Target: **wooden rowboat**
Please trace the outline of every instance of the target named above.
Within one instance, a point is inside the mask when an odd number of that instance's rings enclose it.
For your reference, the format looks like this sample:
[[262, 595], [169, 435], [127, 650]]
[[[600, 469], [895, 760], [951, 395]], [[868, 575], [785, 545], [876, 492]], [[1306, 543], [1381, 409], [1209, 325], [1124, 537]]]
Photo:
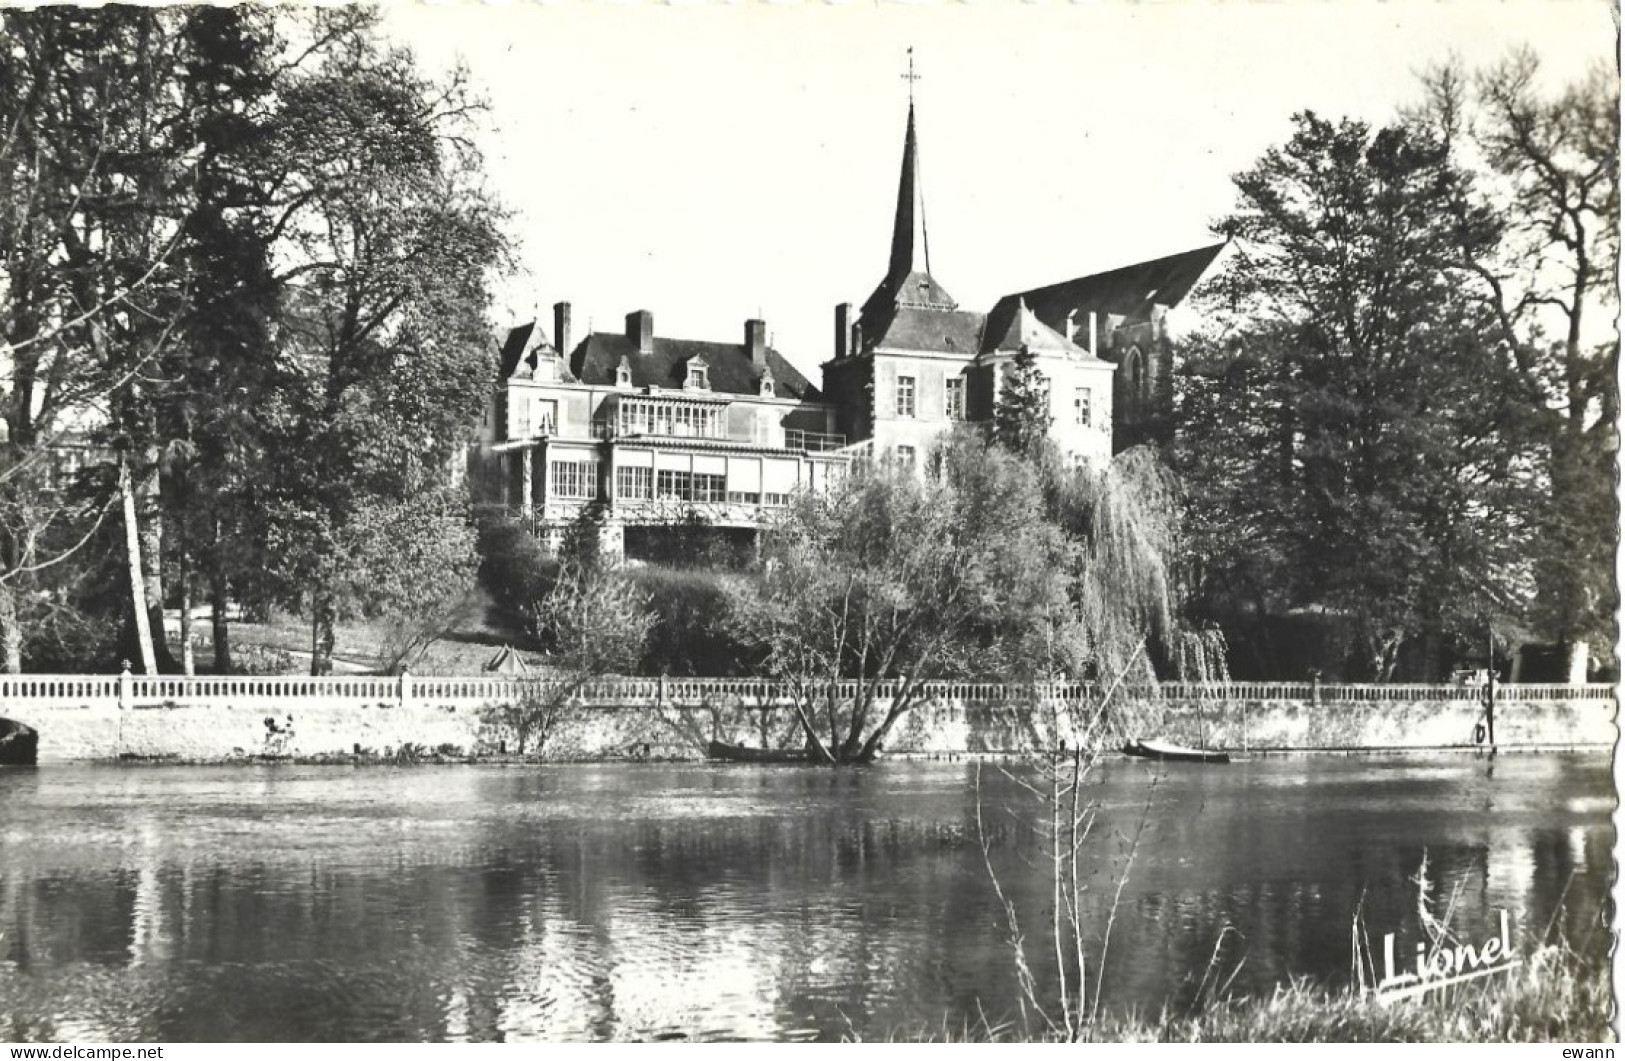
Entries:
[[1161, 761], [1214, 763], [1226, 764], [1232, 761], [1226, 752], [1192, 748], [1158, 741], [1130, 740], [1123, 748], [1124, 754]]
[[752, 748], [713, 740], [709, 742], [707, 749], [707, 757], [713, 760], [743, 763], [806, 764], [810, 761], [807, 752], [803, 750], [784, 750]]

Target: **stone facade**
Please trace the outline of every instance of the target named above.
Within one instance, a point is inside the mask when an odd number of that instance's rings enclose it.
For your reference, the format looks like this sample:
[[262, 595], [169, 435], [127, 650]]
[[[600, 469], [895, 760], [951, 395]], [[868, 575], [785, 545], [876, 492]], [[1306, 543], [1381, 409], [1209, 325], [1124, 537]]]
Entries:
[[1159, 438], [1169, 418], [1171, 368], [1164, 320], [1218, 255], [1216, 246], [1006, 296], [986, 312], [961, 309], [930, 271], [912, 104], [909, 111], [889, 260], [883, 278], [860, 309], [848, 302], [835, 307], [834, 356], [822, 364], [820, 389], [767, 343], [765, 322], [746, 320], [741, 343], [678, 340], [656, 335], [652, 312], [628, 313], [623, 333], [596, 332], [575, 341], [570, 304], [556, 304], [550, 340], [540, 320], [511, 330], [502, 347], [500, 374], [472, 456], [479, 498], [556, 531], [594, 500], [607, 506], [610, 526], [670, 524], [694, 512], [714, 526], [756, 528], [797, 489], [818, 489], [853, 459], [879, 458], [920, 465], [939, 438], [962, 423], [988, 427], [1011, 362], [1026, 350], [1050, 383], [1051, 439], [1071, 463], [1099, 465], [1122, 447]]

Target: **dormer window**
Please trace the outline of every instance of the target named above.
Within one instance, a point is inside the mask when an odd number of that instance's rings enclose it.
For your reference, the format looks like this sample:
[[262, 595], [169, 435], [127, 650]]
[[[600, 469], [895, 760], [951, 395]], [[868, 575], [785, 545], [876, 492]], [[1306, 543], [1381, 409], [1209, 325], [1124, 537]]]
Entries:
[[775, 397], [775, 381], [770, 371], [764, 373], [760, 380], [760, 396], [765, 397]]
[[617, 388], [629, 389], [632, 385], [632, 374], [630, 365], [624, 355], [616, 369], [615, 384]]
[[703, 360], [696, 358], [689, 362], [685, 384], [685, 389], [709, 390], [708, 369]]

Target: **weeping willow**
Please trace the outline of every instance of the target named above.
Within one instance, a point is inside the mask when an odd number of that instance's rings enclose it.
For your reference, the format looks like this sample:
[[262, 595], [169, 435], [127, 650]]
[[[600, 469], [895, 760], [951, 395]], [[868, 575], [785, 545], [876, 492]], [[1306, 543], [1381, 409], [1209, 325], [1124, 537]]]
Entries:
[[1089, 717], [1068, 720], [1100, 740], [1119, 739], [1140, 720], [1133, 708], [1150, 703], [1159, 677], [1180, 681], [1214, 681], [1226, 678], [1225, 645], [1218, 630], [1193, 628], [1184, 620], [1188, 562], [1181, 533], [1182, 502], [1178, 480], [1151, 448], [1139, 447], [1125, 451], [1100, 468], [1063, 469], [1052, 457], [1045, 469], [1048, 514], [1075, 544], [1069, 580], [1072, 609], [1067, 669], [1093, 680], [1094, 696], [1082, 704]]
[[[1217, 631], [1193, 629], [1184, 619], [1186, 562], [1180, 534], [1181, 499], [1177, 480], [1152, 450], [1137, 447], [1097, 469], [1065, 469], [1052, 456], [1043, 468], [1048, 516], [1071, 541], [1066, 636], [1051, 663], [1092, 680], [1087, 698], [1033, 702], [1033, 711], [1049, 731], [1022, 765], [1004, 770], [1026, 796], [1024, 805], [1000, 808], [1027, 822], [1037, 839], [1048, 878], [1048, 904], [1042, 912], [1020, 911], [1002, 888], [984, 835], [984, 860], [1004, 910], [1022, 998], [1022, 1018], [1031, 1033], [1072, 1041], [1085, 1038], [1098, 1021], [1115, 917], [1148, 816], [1149, 800], [1133, 831], [1107, 839], [1097, 836], [1097, 808], [1086, 787], [1103, 754], [1126, 736], [1141, 732], [1155, 720], [1158, 675], [1185, 681], [1206, 681], [1225, 677], [1224, 644]], [[1086, 914], [1090, 882], [1105, 879], [1111, 892], [1103, 925]], [[1047, 951], [1056, 979], [1042, 983], [1033, 971], [1040, 948]], [[1035, 920], [1043, 928], [1030, 936], [1027, 930]]]

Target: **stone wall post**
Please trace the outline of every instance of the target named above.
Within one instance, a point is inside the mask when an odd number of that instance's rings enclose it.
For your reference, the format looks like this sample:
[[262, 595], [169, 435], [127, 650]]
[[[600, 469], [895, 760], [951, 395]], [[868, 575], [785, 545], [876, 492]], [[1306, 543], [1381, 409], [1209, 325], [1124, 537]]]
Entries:
[[399, 706], [403, 708], [407, 707], [413, 695], [413, 680], [408, 667], [403, 666], [399, 679]]
[[131, 665], [129, 660], [121, 660], [121, 672], [118, 679], [118, 709], [123, 710], [129, 710], [133, 702], [133, 678], [130, 670]]

